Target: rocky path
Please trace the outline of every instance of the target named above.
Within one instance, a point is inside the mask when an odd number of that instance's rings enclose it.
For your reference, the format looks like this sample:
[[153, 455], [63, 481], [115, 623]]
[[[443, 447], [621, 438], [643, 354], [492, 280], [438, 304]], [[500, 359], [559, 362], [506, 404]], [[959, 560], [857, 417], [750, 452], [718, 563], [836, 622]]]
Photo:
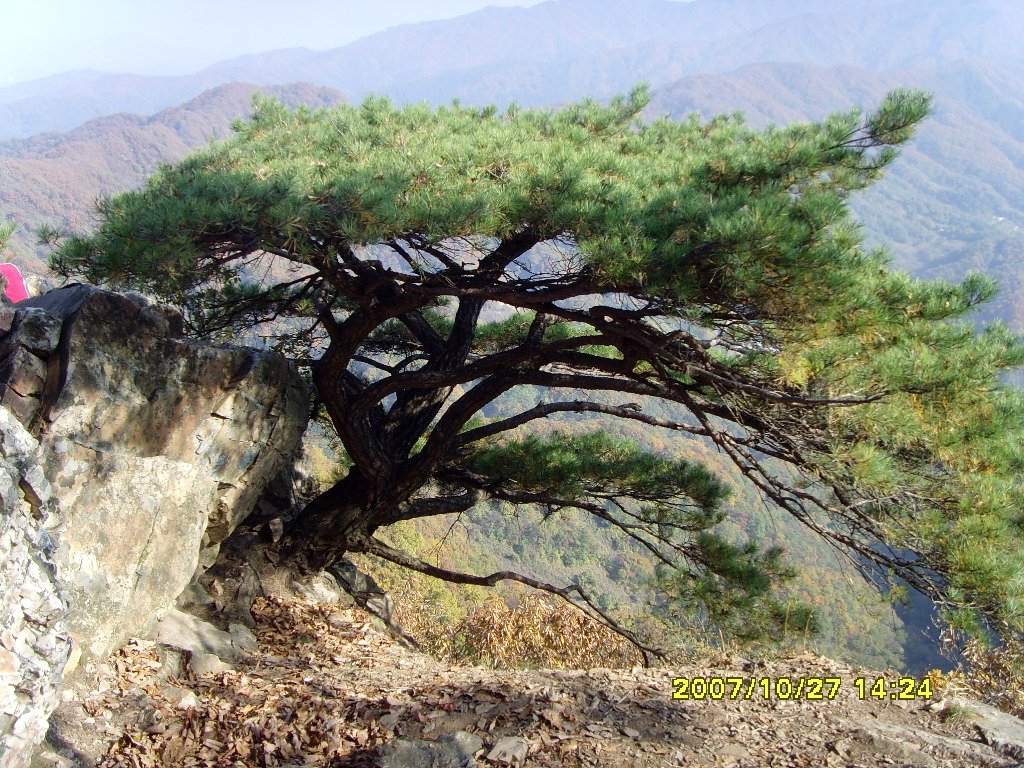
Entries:
[[[105, 688], [62, 707], [63, 726], [93, 733], [98, 766], [264, 766], [361, 766], [453, 768], [466, 765], [655, 767], [659, 766], [810, 767], [840, 766], [1003, 767], [1024, 765], [1020, 745], [995, 733], [982, 715], [948, 702], [862, 700], [852, 680], [866, 674], [871, 684], [877, 675], [808, 654], [770, 662], [721, 657], [705, 665], [664, 669], [511, 672], [449, 666], [407, 650], [377, 631], [359, 610], [262, 600], [256, 607], [258, 646], [232, 670], [186, 679], [162, 679], [158, 647], [140, 640], [119, 652]], [[686, 700], [673, 699], [673, 677], [755, 680], [749, 700], [745, 686], [731, 700], [729, 684], [710, 684], [725, 700], [695, 699], [700, 683]], [[807, 700], [815, 692], [805, 687], [800, 700], [780, 700], [775, 681], [766, 699], [762, 681], [783, 679], [834, 678], [842, 681], [830, 700], [831, 685], [824, 687], [821, 700]], [[88, 765], [88, 756], [80, 753], [77, 764]]]

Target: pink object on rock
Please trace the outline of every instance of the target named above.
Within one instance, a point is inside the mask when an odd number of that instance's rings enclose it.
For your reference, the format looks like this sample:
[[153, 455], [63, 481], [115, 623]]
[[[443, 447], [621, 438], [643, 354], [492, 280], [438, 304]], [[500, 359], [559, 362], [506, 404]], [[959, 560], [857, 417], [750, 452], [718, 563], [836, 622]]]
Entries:
[[11, 263], [2, 263], [0, 266], [0, 273], [7, 279], [6, 295], [13, 302], [17, 302], [30, 297], [24, 277], [18, 267]]

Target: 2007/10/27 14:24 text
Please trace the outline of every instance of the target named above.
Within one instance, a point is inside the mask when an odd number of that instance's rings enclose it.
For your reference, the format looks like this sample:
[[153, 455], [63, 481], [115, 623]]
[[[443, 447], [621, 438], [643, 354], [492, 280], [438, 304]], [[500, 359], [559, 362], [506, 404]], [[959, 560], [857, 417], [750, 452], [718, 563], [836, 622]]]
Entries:
[[[762, 699], [821, 701], [835, 699], [844, 687], [844, 679], [839, 677], [713, 677], [677, 677], [672, 680], [673, 691], [672, 698], [676, 700], [751, 700], [757, 697]], [[914, 677], [884, 678], [855, 677], [850, 684], [860, 700], [930, 700], [933, 696], [931, 679], [927, 677], [919, 679]]]

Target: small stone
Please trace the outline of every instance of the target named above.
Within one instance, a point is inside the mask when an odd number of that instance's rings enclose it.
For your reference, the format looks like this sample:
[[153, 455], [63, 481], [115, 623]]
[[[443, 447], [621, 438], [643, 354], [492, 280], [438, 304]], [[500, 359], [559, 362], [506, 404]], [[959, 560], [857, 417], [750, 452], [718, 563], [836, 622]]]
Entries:
[[232, 643], [236, 648], [248, 650], [254, 649], [258, 646], [258, 642], [254, 633], [247, 627], [239, 623], [233, 623], [228, 626], [228, 631], [232, 639]]
[[327, 617], [327, 621], [330, 626], [340, 629], [349, 627], [351, 624], [351, 617], [342, 611], [332, 611]]
[[192, 673], [197, 676], [201, 676], [205, 674], [215, 674], [233, 670], [232, 666], [213, 654], [199, 651], [193, 651], [190, 655], [188, 666]]
[[194, 692], [184, 689], [174, 685], [166, 685], [161, 688], [161, 694], [175, 707], [179, 709], [187, 709], [199, 706], [199, 701]]
[[70, 673], [77, 669], [81, 661], [82, 655], [81, 649], [77, 644], [73, 645], [64, 669], [65, 675], [70, 675]]
[[445, 736], [435, 741], [397, 739], [387, 744], [382, 751], [380, 764], [381, 768], [472, 768], [476, 765], [475, 754], [483, 748], [483, 742], [479, 737], [460, 730], [454, 734]]
[[508, 764], [519, 763], [524, 762], [528, 754], [529, 748], [528, 742], [524, 739], [520, 737], [511, 736], [500, 739], [488, 754], [486, 759], [496, 762]]
[[483, 748], [483, 741], [480, 737], [465, 731], [459, 731], [449, 736], [444, 737], [441, 741], [450, 742], [462, 751], [466, 756], [471, 757]]
[[50, 657], [56, 653], [58, 643], [58, 639], [52, 635], [48, 634], [37, 638], [36, 642], [33, 644], [33, 648], [37, 654], [46, 657]]
[[735, 743], [727, 743], [718, 750], [718, 754], [728, 757], [743, 758], [749, 757], [749, 750], [741, 744]]
[[15, 687], [4, 682], [0, 682], [0, 713], [11, 714], [15, 714], [17, 703], [17, 697]]
[[20, 678], [18, 663], [18, 659], [14, 653], [4, 649], [0, 649], [0, 678]]

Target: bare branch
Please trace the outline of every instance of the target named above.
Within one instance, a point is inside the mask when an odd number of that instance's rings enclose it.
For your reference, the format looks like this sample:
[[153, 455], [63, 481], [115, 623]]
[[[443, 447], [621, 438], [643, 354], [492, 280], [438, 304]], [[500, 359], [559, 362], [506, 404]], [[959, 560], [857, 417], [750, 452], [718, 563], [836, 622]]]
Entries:
[[476, 428], [460, 434], [458, 444], [465, 445], [523, 425], [529, 422], [555, 413], [586, 412], [602, 413], [694, 435], [711, 437], [710, 433], [700, 427], [650, 416], [643, 413], [640, 405], [633, 403], [618, 405], [611, 405], [588, 401], [572, 401], [570, 402], [542, 403], [517, 415]]
[[518, 347], [491, 355], [469, 363], [442, 370], [426, 368], [411, 372], [398, 374], [376, 383], [363, 392], [350, 406], [356, 410], [364, 409], [393, 393], [410, 389], [434, 389], [464, 384], [507, 369], [511, 366], [529, 361], [533, 365], [540, 366], [551, 360], [559, 353], [599, 341], [601, 337], [578, 337], [529, 348]]
[[470, 489], [465, 493], [455, 496], [444, 496], [420, 499], [413, 501], [401, 506], [392, 517], [383, 524], [390, 524], [404, 520], [409, 520], [446, 514], [464, 512], [470, 509], [485, 498], [486, 494], [478, 489]]

